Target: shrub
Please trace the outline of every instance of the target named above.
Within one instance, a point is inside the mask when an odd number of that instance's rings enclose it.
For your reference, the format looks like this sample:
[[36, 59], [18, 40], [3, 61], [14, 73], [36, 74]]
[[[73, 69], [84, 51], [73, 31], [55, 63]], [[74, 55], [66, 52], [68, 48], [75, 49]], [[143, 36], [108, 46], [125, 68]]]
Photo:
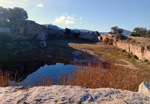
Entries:
[[130, 53], [127, 53], [127, 58], [131, 58], [132, 57]]
[[11, 40], [11, 35], [4, 33], [0, 33], [0, 42], [4, 43], [5, 42], [10, 42]]
[[148, 37], [149, 39], [150, 35], [150, 30], [148, 30], [145, 35], [145, 37]]
[[135, 39], [131, 39], [130, 42], [132, 43], [136, 43], [136, 40]]
[[145, 63], [150, 62], [146, 59], [144, 59], [144, 61]]
[[150, 45], [146, 47], [148, 48], [147, 49], [150, 51]]
[[141, 35], [134, 32], [133, 33], [132, 31], [131, 36], [137, 37], [140, 37]]
[[124, 50], [123, 48], [122, 52], [126, 52], [125, 48]]
[[108, 44], [109, 40], [110, 39], [106, 37], [104, 40], [104, 43], [107, 44]]
[[109, 40], [108, 44], [111, 45], [113, 45], [113, 39], [109, 39]]
[[139, 60], [139, 59], [135, 54], [134, 57], [135, 59]]
[[125, 39], [126, 39], [126, 37], [120, 33], [116, 34], [115, 37], [117, 39], [122, 39], [120, 40]]
[[64, 34], [68, 34], [67, 35], [71, 33], [71, 30], [67, 28], [65, 28], [64, 33]]
[[80, 34], [80, 32], [77, 32], [73, 33], [74, 38], [79, 38]]

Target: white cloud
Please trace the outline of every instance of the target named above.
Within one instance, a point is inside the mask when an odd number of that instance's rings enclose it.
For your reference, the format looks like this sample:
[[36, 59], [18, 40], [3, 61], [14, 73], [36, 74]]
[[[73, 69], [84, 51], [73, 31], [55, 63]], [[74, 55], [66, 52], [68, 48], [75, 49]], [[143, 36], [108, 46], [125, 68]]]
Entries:
[[65, 20], [65, 24], [74, 24], [76, 22], [69, 20]]
[[80, 17], [79, 20], [82, 20], [84, 18]]
[[37, 7], [44, 7], [44, 5], [40, 3], [40, 4], [37, 5]]
[[60, 17], [57, 17], [54, 21], [54, 23], [58, 23], [71, 24], [75, 24], [76, 20], [82, 20], [81, 16], [80, 19], [76, 19], [72, 16], [68, 15], [67, 13], [63, 13]]
[[68, 15], [67, 19], [71, 19], [70, 15], [69, 17]]
[[64, 23], [64, 22], [66, 18], [66, 17], [62, 15], [62, 16], [59, 17], [55, 19], [54, 23]]

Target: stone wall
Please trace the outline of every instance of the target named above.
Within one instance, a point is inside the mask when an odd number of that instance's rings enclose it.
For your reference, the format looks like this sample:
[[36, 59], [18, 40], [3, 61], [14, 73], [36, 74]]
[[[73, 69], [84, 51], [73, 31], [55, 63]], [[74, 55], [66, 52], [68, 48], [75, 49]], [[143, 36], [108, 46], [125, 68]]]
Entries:
[[111, 39], [113, 39], [113, 45], [121, 49], [126, 50], [126, 51], [135, 55], [141, 60], [142, 60], [146, 59], [150, 61], [150, 52], [147, 48], [147, 46], [144, 46], [140, 44], [134, 43], [129, 42], [131, 41], [123, 40], [116, 40], [114, 37], [114, 35], [108, 34], [103, 34], [100, 36], [103, 42], [106, 38]]
[[9, 27], [0, 27], [0, 33], [10, 33], [11, 31]]

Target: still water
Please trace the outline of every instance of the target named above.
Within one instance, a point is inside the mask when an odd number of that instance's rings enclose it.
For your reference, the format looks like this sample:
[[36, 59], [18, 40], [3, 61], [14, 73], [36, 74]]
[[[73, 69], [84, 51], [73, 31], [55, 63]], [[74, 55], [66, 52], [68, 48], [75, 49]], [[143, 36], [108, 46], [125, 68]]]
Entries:
[[[65, 71], [65, 73], [69, 73], [71, 70], [76, 69], [77, 69], [77, 66], [72, 64], [69, 64], [65, 65], [62, 63], [57, 63], [54, 65], [47, 65], [47, 64], [41, 67], [36, 71], [28, 75], [23, 81], [19, 82], [15, 82], [16, 85], [29, 86], [32, 84], [41, 84], [44, 79], [46, 80], [49, 76], [55, 83], [57, 80], [57, 75], [63, 74]], [[14, 83], [14, 81], [10, 81], [11, 85], [15, 84]]]

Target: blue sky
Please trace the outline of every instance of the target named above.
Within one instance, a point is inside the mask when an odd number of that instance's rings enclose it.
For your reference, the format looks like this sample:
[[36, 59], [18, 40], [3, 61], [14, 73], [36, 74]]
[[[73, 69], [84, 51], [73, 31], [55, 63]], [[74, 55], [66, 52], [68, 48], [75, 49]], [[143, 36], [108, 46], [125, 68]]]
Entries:
[[48, 24], [50, 23], [61, 27], [64, 28], [66, 27], [71, 28], [87, 29], [96, 31], [105, 32], [110, 31], [111, 26], [117, 26], [132, 31], [134, 27], [145, 27], [150, 30], [150, 0], [0, 0], [0, 6], [7, 7], [5, 8], [21, 7], [25, 9], [28, 13], [30, 21], [31, 20], [33, 20], [41, 24]]

